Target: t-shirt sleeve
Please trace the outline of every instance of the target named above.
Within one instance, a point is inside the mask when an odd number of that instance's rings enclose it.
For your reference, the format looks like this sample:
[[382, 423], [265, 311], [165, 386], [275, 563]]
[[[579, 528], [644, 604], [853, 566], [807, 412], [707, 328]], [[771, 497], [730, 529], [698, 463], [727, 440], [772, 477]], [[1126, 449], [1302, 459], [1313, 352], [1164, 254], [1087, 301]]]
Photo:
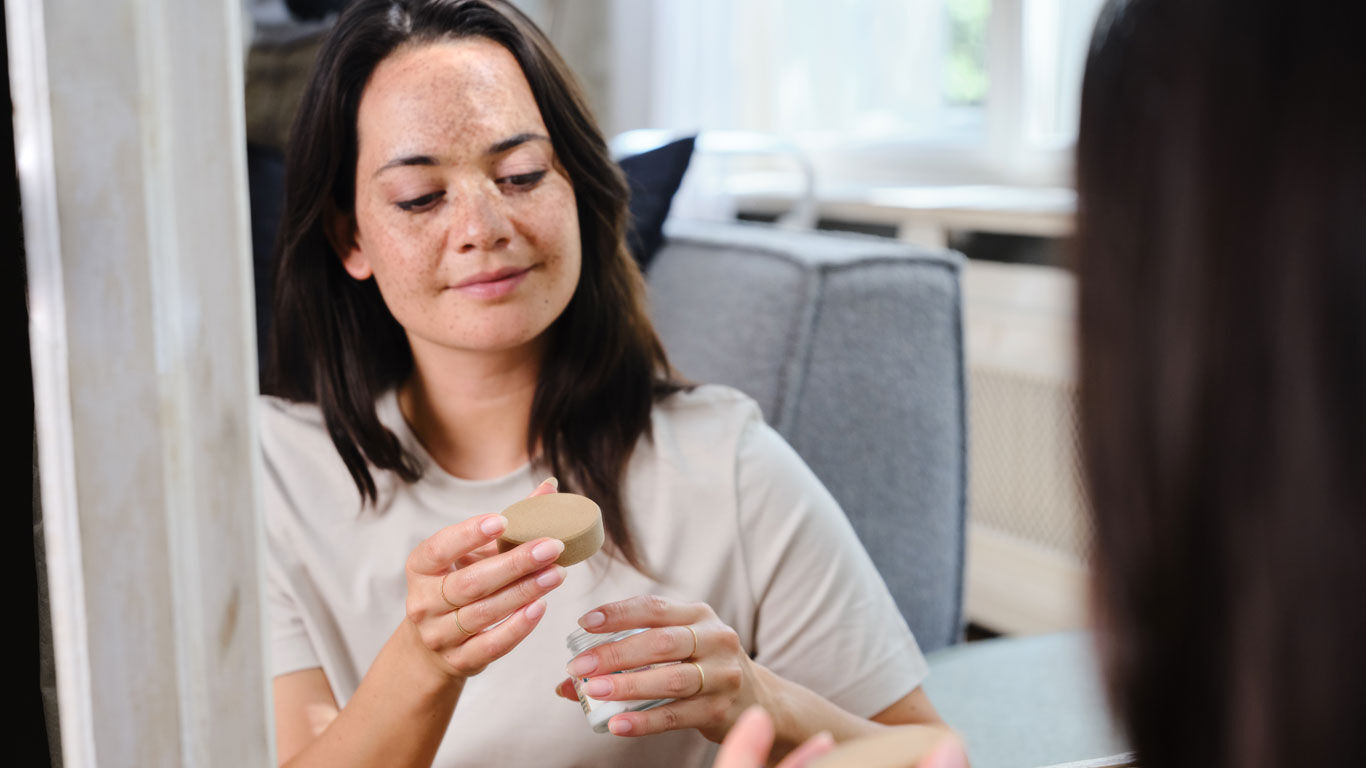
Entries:
[[794, 450], [770, 427], [757, 418], [747, 424], [738, 442], [736, 487], [741, 543], [756, 607], [753, 647], [756, 661], [785, 678], [808, 687], [848, 711], [867, 718], [877, 714], [915, 689], [928, 673], [926, 661], [884, 583], [841, 508]]
[[288, 503], [281, 479], [268, 454], [265, 459], [263, 498], [266, 535], [266, 605], [270, 644], [270, 666], [272, 677], [300, 670], [321, 667], [321, 662], [309, 636], [299, 602], [297, 580], [302, 578], [302, 566], [285, 533]]

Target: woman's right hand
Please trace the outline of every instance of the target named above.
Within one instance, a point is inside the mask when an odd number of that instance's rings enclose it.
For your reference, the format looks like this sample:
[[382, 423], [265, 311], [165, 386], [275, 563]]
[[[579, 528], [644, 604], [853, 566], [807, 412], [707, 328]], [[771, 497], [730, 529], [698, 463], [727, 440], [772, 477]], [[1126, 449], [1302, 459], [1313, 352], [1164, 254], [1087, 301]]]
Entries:
[[[560, 540], [544, 538], [531, 541], [498, 555], [494, 542], [507, 526], [506, 518], [497, 514], [481, 516], [444, 528], [418, 545], [408, 557], [406, 568], [408, 588], [406, 613], [436, 669], [453, 678], [468, 678], [516, 647], [533, 629], [545, 612], [545, 603], [540, 598], [563, 582], [566, 569], [553, 563], [565, 548]], [[531, 496], [556, 492], [553, 477], [539, 485]]]

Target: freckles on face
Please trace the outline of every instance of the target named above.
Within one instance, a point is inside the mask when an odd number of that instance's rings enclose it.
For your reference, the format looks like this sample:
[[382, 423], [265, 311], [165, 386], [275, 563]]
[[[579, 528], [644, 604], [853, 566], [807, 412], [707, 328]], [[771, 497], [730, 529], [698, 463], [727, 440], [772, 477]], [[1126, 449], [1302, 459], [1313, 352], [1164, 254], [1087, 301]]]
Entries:
[[487, 40], [473, 38], [400, 49], [379, 64], [365, 89], [357, 116], [358, 147], [354, 232], [351, 245], [342, 258], [347, 271], [356, 279], [374, 278], [389, 309], [406, 331], [414, 347], [489, 350], [513, 348], [536, 340], [565, 308], [577, 287], [581, 266], [577, 208], [572, 184], [557, 157], [525, 76], [509, 51]]

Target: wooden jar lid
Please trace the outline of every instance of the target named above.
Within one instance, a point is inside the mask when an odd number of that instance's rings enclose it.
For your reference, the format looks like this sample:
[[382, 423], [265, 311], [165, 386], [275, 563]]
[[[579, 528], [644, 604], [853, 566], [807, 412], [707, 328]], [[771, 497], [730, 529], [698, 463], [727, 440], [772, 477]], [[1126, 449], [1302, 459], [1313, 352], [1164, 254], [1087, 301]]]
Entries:
[[809, 763], [809, 768], [912, 768], [943, 735], [920, 728], [896, 728], [880, 734], [847, 742], [830, 752]]
[[598, 551], [604, 542], [604, 531], [600, 509], [596, 503], [581, 495], [557, 492], [528, 498], [511, 505], [501, 513], [508, 519], [508, 527], [498, 540], [499, 552], [505, 552], [525, 542], [544, 537], [556, 538], [565, 543], [565, 549], [555, 563], [567, 566], [583, 561]]

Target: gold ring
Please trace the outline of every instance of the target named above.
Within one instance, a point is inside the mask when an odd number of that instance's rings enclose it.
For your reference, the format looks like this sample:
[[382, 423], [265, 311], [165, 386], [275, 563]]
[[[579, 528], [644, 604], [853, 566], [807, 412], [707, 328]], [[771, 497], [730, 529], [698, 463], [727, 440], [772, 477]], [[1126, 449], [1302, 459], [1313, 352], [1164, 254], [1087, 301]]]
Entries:
[[458, 614], [458, 609], [451, 611], [451, 614], [454, 618], [455, 625], [460, 632], [467, 636], [472, 636], [476, 633], [466, 629], [461, 625]]
[[694, 642], [693, 648], [691, 653], [687, 655], [687, 658], [691, 658], [696, 656], [699, 646], [698, 636], [693, 626], [687, 625], [686, 627], [692, 634]]
[[459, 619], [458, 615], [458, 611], [461, 606], [457, 606], [448, 599], [444, 592], [444, 586], [446, 578], [454, 571], [451, 571], [443, 576], [440, 587], [440, 593], [443, 600], [451, 609], [451, 613], [454, 619], [457, 629], [466, 636], [473, 636], [475, 633], [464, 628]]
[[705, 687], [705, 675], [700, 664], [694, 661], [695, 662], [690, 662], [697, 670], [699, 674], [699, 689], [691, 696], [695, 697], [702, 694]]
[[448, 571], [442, 578], [440, 586], [440, 593], [443, 600], [453, 611], [458, 609], [460, 607], [451, 602], [446, 596], [444, 592], [445, 579], [455, 571]]

